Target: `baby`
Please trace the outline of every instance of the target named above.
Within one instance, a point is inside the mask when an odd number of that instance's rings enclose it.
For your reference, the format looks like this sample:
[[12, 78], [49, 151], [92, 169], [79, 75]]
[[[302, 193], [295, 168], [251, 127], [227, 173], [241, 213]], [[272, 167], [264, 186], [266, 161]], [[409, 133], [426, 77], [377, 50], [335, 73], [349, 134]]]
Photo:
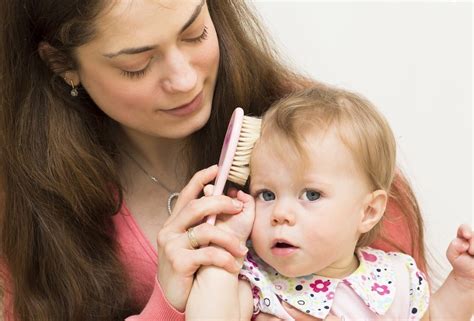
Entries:
[[[429, 282], [412, 257], [402, 253], [381, 251], [367, 246], [382, 233], [380, 227], [385, 211], [396, 168], [396, 143], [389, 125], [372, 104], [359, 96], [342, 90], [327, 87], [300, 91], [276, 103], [263, 117], [261, 136], [254, 147], [250, 164], [250, 197], [241, 192], [236, 196], [245, 203], [243, 216], [255, 218], [250, 236], [251, 247], [240, 273], [237, 292], [231, 291], [237, 286], [227, 286], [228, 291], [219, 292], [217, 300], [233, 304], [214, 304], [211, 311], [206, 311], [203, 296], [192, 295], [189, 317], [202, 320], [202, 316], [218, 315], [227, 320], [236, 319], [249, 320], [261, 313], [270, 314], [284, 320], [294, 320], [283, 304], [318, 319], [324, 319], [331, 315], [346, 320], [424, 320], [435, 319], [468, 320], [473, 313], [474, 281], [474, 241], [470, 227], [463, 225], [459, 227], [456, 239], [448, 247], [447, 256], [454, 269], [439, 290], [430, 298]], [[235, 223], [238, 216], [220, 220], [217, 225], [234, 231], [245, 239], [250, 231]], [[418, 211], [405, 216], [409, 224], [416, 224], [422, 217]], [[413, 240], [418, 248], [423, 248], [422, 237], [416, 234]], [[220, 288], [226, 288], [222, 282], [233, 279], [225, 277], [218, 281]]]
[[428, 319], [431, 311], [439, 317], [450, 316], [457, 320], [468, 319], [472, 312], [474, 273], [474, 247], [471, 228], [461, 225], [456, 238], [446, 252], [454, 270], [430, 302], [430, 291], [425, 275], [418, 269], [414, 259], [402, 253], [386, 252], [367, 247], [380, 232], [379, 226], [384, 214], [396, 166], [396, 143], [389, 125], [370, 102], [354, 94], [340, 90], [318, 88], [297, 93], [279, 102], [268, 111], [264, 118], [261, 136], [252, 154], [251, 167], [250, 193], [255, 198], [256, 214], [251, 236], [252, 246], [240, 275], [250, 282], [254, 300], [253, 305], [241, 301], [241, 315], [264, 312], [286, 320], [293, 320], [283, 307], [281, 301], [311, 316], [323, 319], [331, 313], [346, 320], [413, 320]]

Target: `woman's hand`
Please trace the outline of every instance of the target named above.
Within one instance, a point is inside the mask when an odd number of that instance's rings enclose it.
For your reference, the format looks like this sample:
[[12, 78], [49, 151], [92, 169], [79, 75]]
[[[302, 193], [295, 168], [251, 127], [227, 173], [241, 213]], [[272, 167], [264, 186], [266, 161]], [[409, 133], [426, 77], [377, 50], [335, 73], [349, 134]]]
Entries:
[[[166, 298], [177, 310], [184, 311], [187, 299], [193, 283], [194, 274], [201, 265], [213, 265], [224, 269], [232, 273], [237, 273], [240, 267], [235, 257], [240, 258], [244, 256], [247, 250], [241, 243], [238, 237], [218, 227], [206, 223], [202, 223], [204, 218], [209, 215], [225, 214], [232, 215], [242, 212], [243, 202], [224, 195], [214, 196], [207, 196], [197, 199], [204, 186], [213, 180], [218, 172], [215, 165], [197, 172], [181, 192], [170, 217], [166, 222], [158, 235], [158, 252], [159, 260], [157, 277]], [[218, 245], [214, 247], [206, 247], [211, 243]], [[187, 230], [194, 227], [191, 233]], [[201, 246], [193, 248], [193, 244]]]
[[[228, 196], [243, 203], [242, 211], [237, 215], [231, 215], [221, 214], [216, 219], [216, 226], [238, 237], [242, 244], [245, 244], [251, 232], [255, 216], [255, 203], [254, 198], [240, 190], [239, 191], [232, 187], [228, 192]], [[204, 194], [207, 196], [212, 195], [213, 185], [208, 184], [204, 189]]]

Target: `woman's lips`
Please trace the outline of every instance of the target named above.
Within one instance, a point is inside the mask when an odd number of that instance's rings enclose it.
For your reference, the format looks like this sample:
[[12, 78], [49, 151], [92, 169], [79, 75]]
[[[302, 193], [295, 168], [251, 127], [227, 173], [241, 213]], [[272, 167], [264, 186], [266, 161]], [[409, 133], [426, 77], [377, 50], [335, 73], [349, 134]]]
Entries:
[[167, 110], [161, 110], [164, 112], [171, 115], [176, 116], [186, 116], [192, 113], [198, 109], [202, 106], [203, 96], [203, 92], [201, 91], [192, 101], [186, 104], [173, 109]]

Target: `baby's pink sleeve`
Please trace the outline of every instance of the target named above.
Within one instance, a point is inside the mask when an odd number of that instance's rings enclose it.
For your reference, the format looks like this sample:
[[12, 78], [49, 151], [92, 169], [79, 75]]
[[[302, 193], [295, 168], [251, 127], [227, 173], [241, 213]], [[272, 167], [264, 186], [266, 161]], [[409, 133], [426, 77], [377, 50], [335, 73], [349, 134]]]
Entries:
[[159, 321], [163, 320], [172, 321], [185, 321], [185, 314], [175, 309], [167, 300], [164, 295], [159, 283], [155, 278], [155, 284], [154, 289], [150, 298], [148, 302], [140, 314], [138, 315], [131, 316], [125, 319], [125, 321]]

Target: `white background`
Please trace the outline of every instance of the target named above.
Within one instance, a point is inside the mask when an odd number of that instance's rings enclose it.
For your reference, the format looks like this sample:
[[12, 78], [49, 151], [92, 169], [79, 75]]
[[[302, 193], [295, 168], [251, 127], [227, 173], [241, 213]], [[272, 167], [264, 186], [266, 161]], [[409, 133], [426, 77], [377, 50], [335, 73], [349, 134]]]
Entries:
[[300, 71], [308, 74], [316, 79], [359, 92], [375, 103], [388, 119], [397, 138], [399, 163], [411, 182], [420, 202], [425, 221], [426, 243], [431, 255], [428, 261], [440, 277], [446, 274], [450, 266], [445, 256], [445, 251], [449, 243], [455, 236], [458, 225], [463, 222], [472, 224], [472, 56], [472, 4], [468, 2], [392, 2], [274, 1], [254, 0], [254, 4], [265, 25], [283, 54], [283, 58]]

